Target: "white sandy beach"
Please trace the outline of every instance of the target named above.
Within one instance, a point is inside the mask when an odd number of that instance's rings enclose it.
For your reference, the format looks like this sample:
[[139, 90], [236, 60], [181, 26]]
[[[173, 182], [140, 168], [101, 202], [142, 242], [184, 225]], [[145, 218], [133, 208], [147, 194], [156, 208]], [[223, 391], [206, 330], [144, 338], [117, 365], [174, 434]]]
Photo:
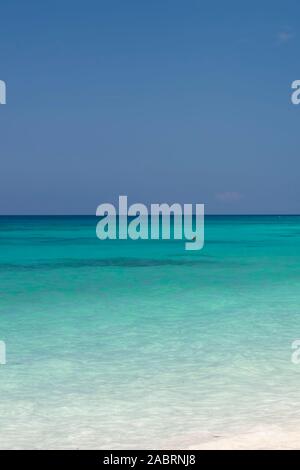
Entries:
[[198, 445], [189, 446], [189, 450], [300, 450], [300, 434], [299, 430], [284, 429], [278, 426], [264, 426], [254, 428], [246, 433], [238, 434], [231, 437], [220, 436], [216, 436], [209, 440]]

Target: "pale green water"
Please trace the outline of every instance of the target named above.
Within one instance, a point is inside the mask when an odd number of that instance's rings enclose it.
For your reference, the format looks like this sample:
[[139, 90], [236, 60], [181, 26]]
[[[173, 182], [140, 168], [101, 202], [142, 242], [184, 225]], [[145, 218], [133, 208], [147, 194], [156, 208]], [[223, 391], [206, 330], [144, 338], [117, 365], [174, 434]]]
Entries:
[[95, 235], [96, 219], [87, 217], [51, 218], [0, 218], [0, 339], [7, 343], [7, 364], [0, 367], [0, 448], [145, 448], [182, 447], [199, 442], [214, 433], [225, 435], [247, 430], [256, 425], [293, 423], [300, 430], [299, 366], [291, 364], [291, 342], [300, 336], [300, 217], [274, 217], [206, 217], [206, 246], [201, 252], [186, 252], [182, 241], [99, 241]]

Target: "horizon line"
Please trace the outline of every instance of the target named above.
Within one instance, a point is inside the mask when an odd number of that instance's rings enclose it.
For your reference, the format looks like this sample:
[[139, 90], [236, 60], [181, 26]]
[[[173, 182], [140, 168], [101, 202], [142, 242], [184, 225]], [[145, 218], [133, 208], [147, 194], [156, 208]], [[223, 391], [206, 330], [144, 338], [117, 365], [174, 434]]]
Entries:
[[[0, 214], [0, 217], [100, 217], [95, 214]], [[228, 213], [224, 214], [216, 213], [207, 213], [203, 216], [238, 216], [236, 217], [243, 216], [257, 216], [255, 217], [262, 216], [282, 216], [280, 217], [289, 216], [300, 216], [300, 213], [248, 213], [232, 214]], [[130, 217], [136, 217], [134, 216], [127, 216]], [[116, 216], [120, 216], [117, 213]], [[172, 216], [173, 214], [169, 214]], [[148, 215], [151, 216], [151, 214]]]

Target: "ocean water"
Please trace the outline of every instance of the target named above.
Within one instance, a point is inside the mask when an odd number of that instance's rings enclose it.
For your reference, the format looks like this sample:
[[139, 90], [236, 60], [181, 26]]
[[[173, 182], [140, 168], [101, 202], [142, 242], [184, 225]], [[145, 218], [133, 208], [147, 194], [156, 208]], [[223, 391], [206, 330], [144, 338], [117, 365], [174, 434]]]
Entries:
[[0, 339], [7, 343], [7, 365], [0, 365], [0, 449], [83, 448], [129, 449], [136, 448], [182, 448], [208, 440], [217, 435], [228, 436], [266, 425], [292, 426], [300, 431], [300, 366], [291, 362], [291, 343], [300, 336], [300, 217], [281, 216], [207, 217], [205, 223], [205, 248], [201, 251], [185, 251], [183, 241], [99, 241], [95, 235], [96, 219], [92, 217], [0, 217]]

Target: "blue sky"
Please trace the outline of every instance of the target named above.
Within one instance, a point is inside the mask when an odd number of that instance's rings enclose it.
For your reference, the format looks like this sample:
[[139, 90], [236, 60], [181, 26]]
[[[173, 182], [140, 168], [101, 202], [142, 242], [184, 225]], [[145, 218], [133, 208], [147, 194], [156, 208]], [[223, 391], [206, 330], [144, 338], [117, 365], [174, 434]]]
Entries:
[[0, 214], [93, 214], [101, 202], [116, 202], [119, 194], [127, 194], [130, 202], [205, 202], [207, 213], [300, 213], [300, 161], [298, 150], [300, 107], [292, 106], [290, 100], [292, 80], [300, 79], [299, 54], [299, 32], [300, 4], [296, 1], [255, 1], [146, 0], [26, 1], [6, 0], [0, 4], [0, 78], [7, 83], [7, 105], [0, 107], [0, 149], [1, 161]]

